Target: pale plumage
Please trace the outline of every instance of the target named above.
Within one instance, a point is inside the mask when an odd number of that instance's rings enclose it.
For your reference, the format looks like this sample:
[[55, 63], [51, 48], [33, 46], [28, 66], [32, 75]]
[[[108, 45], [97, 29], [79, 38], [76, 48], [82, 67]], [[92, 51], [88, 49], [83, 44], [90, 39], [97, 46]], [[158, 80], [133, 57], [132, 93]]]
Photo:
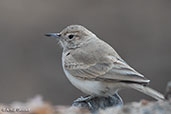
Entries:
[[118, 90], [122, 88], [132, 88], [142, 92], [155, 98], [159, 100], [164, 99], [163, 95], [156, 91], [152, 89], [145, 86], [143, 85], [146, 85], [150, 82], [144, 76], [136, 71], [125, 62], [110, 45], [100, 39], [94, 34], [82, 26], [78, 25], [73, 25], [66, 27], [63, 31], [57, 34], [53, 34], [51, 33], [46, 35], [48, 36], [52, 36], [59, 37], [58, 39], [60, 42], [63, 48], [62, 62], [64, 71], [67, 77], [71, 82], [72, 84], [83, 92], [90, 95], [99, 96], [108, 96], [112, 95]]
[[89, 80], [93, 80], [116, 81], [124, 81], [142, 83], [148, 83], [149, 81], [144, 78], [144, 76], [137, 72], [132, 68], [122, 59], [119, 56], [113, 49], [113, 48], [108, 45], [108, 44], [104, 42], [99, 39], [93, 40], [95, 39], [90, 40], [91, 43], [87, 42], [88, 44], [81, 48], [78, 48], [74, 50], [70, 50], [70, 54], [65, 56], [64, 62], [64, 66], [65, 68], [72, 76], [80, 78]]

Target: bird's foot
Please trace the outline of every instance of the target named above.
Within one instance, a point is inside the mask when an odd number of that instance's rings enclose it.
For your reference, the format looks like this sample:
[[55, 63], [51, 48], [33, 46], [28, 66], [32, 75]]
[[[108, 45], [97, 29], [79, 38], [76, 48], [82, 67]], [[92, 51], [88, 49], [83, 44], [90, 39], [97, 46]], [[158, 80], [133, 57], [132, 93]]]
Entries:
[[94, 96], [90, 96], [84, 97], [80, 96], [82, 97], [76, 99], [74, 102], [74, 103], [77, 102], [87, 102], [91, 100], [93, 97], [94, 99]]
[[[85, 104], [85, 107], [88, 107], [90, 110], [94, 108], [93, 107], [91, 103], [91, 99], [96, 98], [93, 96], [88, 96], [84, 97], [80, 96], [82, 97], [76, 99], [73, 103], [73, 105], [77, 105], [80, 104], [82, 108], [83, 107], [84, 107]], [[87, 104], [88, 106], [86, 106]]]
[[105, 109], [109, 107], [116, 106], [122, 106], [123, 104], [123, 102], [120, 96], [116, 93], [112, 96], [106, 97], [100, 96], [102, 97], [98, 96], [93, 96], [81, 97], [75, 100], [72, 105], [73, 106], [84, 108], [88, 108], [91, 112], [96, 112], [100, 109]]

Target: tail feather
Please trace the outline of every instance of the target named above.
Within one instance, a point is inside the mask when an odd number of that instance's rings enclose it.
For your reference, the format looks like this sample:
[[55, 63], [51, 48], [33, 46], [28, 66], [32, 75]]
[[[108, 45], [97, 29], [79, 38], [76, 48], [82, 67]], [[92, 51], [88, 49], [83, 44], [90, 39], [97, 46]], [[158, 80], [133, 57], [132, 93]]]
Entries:
[[130, 87], [145, 94], [150, 96], [156, 99], [157, 100], [161, 101], [162, 99], [162, 101], [166, 99], [165, 98], [164, 95], [151, 88], [149, 88], [149, 87], [138, 84], [129, 84]]

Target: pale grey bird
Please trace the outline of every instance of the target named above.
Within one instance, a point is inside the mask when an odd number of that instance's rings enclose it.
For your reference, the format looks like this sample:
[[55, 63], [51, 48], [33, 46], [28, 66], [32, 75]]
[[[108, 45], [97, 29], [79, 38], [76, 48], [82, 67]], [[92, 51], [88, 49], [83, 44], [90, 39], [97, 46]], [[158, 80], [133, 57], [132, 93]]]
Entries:
[[[77, 88], [83, 92], [91, 96], [90, 98], [98, 96], [110, 96], [114, 95], [117, 91], [123, 88], [132, 88], [139, 91], [144, 93], [158, 100], [163, 100], [164, 96], [158, 92], [146, 86], [150, 81], [151, 80], [148, 80], [141, 74], [136, 71], [125, 62], [109, 44], [100, 39], [94, 34], [81, 25], [70, 25], [63, 30], [59, 33], [47, 33], [46, 36], [51, 36], [56, 37], [59, 41], [63, 49], [62, 58], [62, 63], [63, 69], [67, 77], [72, 84]], [[83, 101], [87, 99], [79, 99], [79, 101]]]

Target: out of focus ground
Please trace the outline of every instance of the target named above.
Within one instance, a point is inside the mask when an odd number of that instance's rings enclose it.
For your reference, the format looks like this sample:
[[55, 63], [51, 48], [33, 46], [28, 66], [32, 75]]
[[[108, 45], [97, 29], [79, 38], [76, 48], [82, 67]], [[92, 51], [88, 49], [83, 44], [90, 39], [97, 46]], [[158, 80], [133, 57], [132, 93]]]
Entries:
[[[43, 101], [40, 96], [38, 96], [34, 98], [25, 103], [16, 102], [11, 104], [12, 105], [0, 105], [0, 114], [39, 114], [90, 114], [91, 112], [87, 109], [75, 107], [65, 106], [55, 106], [51, 105], [48, 103]], [[150, 101], [143, 100], [139, 102], [134, 102], [127, 104], [122, 107], [113, 107], [107, 108], [104, 110], [100, 109], [98, 112], [98, 114], [170, 114], [171, 112], [171, 101], [150, 102]]]
[[[8, 105], [5, 105], [1, 104], [0, 107], [0, 114], [13, 114], [11, 113], [20, 114], [88, 114], [92, 113], [87, 109], [85, 108], [81, 108], [73, 106], [61, 106], [63, 105], [54, 106], [49, 103], [44, 101], [41, 96], [37, 96], [33, 98], [28, 100], [24, 103], [20, 102], [14, 102]], [[138, 102], [134, 102], [128, 103], [123, 106], [119, 106], [111, 107], [104, 109], [100, 109], [95, 112], [95, 114], [171, 114], [171, 82], [169, 82], [167, 87], [166, 90], [166, 95], [165, 93], [166, 100], [164, 101], [152, 101], [142, 100]]]

